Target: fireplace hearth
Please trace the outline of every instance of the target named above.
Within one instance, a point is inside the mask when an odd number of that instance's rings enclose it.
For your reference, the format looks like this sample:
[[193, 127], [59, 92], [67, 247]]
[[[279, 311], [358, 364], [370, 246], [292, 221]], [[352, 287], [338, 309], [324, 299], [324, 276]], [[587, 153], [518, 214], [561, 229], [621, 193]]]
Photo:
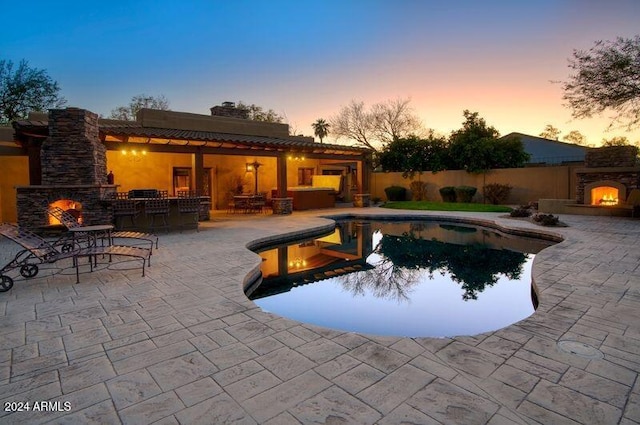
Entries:
[[17, 202], [18, 224], [28, 228], [37, 229], [54, 224], [47, 213], [48, 207], [56, 203], [64, 210], [68, 210], [83, 223], [88, 225], [108, 223], [112, 221], [112, 212], [109, 203], [104, 201], [116, 190], [116, 185], [107, 184], [106, 149], [99, 139], [97, 114], [76, 107], [49, 111], [48, 137], [42, 144], [40, 153], [42, 174], [40, 185], [17, 186]]
[[577, 190], [577, 204], [606, 208], [626, 207], [627, 196], [632, 190], [640, 188], [640, 168], [636, 162], [637, 149], [633, 146], [617, 146], [588, 149], [585, 158], [585, 168], [577, 170], [578, 183]]

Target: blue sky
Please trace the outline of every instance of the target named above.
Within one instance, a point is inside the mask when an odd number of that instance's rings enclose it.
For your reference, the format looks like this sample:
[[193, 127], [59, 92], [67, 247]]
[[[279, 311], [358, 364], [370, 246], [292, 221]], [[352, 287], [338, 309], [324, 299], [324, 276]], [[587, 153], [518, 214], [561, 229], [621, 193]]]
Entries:
[[75, 1], [11, 3], [3, 4], [3, 24], [0, 28], [0, 58], [16, 61], [26, 58], [33, 67], [44, 68], [60, 85], [69, 106], [78, 106], [105, 115], [137, 94], [166, 95], [173, 110], [209, 114], [209, 108], [224, 101], [244, 101], [275, 109], [299, 132], [312, 135], [310, 124], [318, 118], [328, 118], [354, 99], [368, 104], [406, 97], [425, 125], [446, 134], [461, 126], [463, 109], [476, 111], [503, 134], [516, 131], [537, 135], [549, 123], [566, 133], [579, 129], [592, 144], [619, 134], [640, 141], [640, 132], [604, 132], [608, 118], [572, 121], [568, 110], [562, 106], [561, 86], [550, 82], [568, 78], [567, 60], [574, 49], [587, 49], [597, 40], [639, 34], [640, 1], [482, 1], [289, 1], [156, 1], [79, 2]]

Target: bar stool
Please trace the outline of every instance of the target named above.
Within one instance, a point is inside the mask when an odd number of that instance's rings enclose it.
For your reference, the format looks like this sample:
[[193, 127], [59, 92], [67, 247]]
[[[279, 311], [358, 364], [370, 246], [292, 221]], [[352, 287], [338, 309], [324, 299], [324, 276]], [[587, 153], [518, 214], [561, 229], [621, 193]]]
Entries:
[[128, 192], [118, 192], [113, 195], [112, 203], [115, 228], [124, 228], [124, 221], [127, 217], [131, 222], [131, 227], [136, 227], [136, 218], [139, 216], [140, 212], [138, 208], [138, 202], [133, 199], [129, 199]]
[[[164, 228], [168, 233], [169, 226], [169, 222], [168, 222], [170, 207], [168, 198], [150, 198], [145, 201], [144, 207], [149, 226], [152, 231], [157, 228]], [[162, 220], [160, 225], [156, 225], [156, 219], [158, 217]]]
[[[178, 209], [180, 221], [180, 226], [181, 232], [183, 227], [194, 225], [197, 232], [199, 231], [199, 222], [200, 202], [200, 198], [195, 196], [187, 197], [181, 197], [179, 196], [177, 201], [178, 205]], [[190, 219], [185, 222], [185, 218]]]

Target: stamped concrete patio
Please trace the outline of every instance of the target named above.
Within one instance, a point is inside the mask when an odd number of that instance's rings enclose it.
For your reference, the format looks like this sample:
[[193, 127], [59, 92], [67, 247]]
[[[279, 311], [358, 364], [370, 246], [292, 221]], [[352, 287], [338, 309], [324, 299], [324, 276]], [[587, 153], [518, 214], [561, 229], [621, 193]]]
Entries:
[[[501, 330], [480, 335], [450, 339], [377, 337], [318, 328], [263, 312], [242, 294], [243, 281], [259, 266], [260, 258], [245, 248], [249, 242], [332, 227], [332, 222], [320, 217], [326, 210], [283, 216], [215, 216], [197, 232], [163, 234], [145, 278], [138, 271], [104, 270], [84, 275], [78, 285], [69, 269], [52, 276], [50, 271], [30, 281], [17, 280], [13, 289], [0, 295], [0, 397], [2, 404], [0, 423], [113, 424], [400, 424], [640, 424], [640, 220], [607, 217], [561, 216], [570, 227], [548, 229], [491, 214], [446, 213], [453, 216], [494, 222], [501, 226], [561, 234], [566, 240], [537, 254], [533, 272], [541, 305], [532, 317]], [[338, 211], [370, 215], [407, 213], [373, 208]], [[0, 244], [2, 265], [16, 247], [4, 239]], [[34, 402], [48, 401], [55, 412], [36, 412]], [[30, 402], [30, 411], [10, 413], [17, 405], [7, 402]]]

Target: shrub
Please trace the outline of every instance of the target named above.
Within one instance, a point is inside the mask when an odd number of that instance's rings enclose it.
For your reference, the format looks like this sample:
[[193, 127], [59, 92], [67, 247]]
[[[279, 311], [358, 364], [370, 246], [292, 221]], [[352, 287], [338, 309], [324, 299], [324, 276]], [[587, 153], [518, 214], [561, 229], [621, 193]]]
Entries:
[[406, 190], [404, 187], [398, 186], [391, 186], [386, 188], [385, 189], [385, 193], [389, 201], [404, 201], [406, 197]]
[[412, 200], [417, 201], [427, 200], [427, 183], [420, 181], [413, 181], [410, 185], [410, 189], [412, 193]]
[[456, 202], [456, 192], [454, 187], [450, 186], [446, 186], [439, 189], [440, 194], [442, 198], [443, 202]]
[[521, 206], [511, 211], [510, 214], [511, 217], [528, 217], [532, 215], [532, 213], [531, 209], [527, 206]]
[[559, 222], [559, 217], [550, 214], [539, 213], [533, 216], [533, 220], [538, 223], [545, 226], [553, 226], [558, 224]]
[[507, 184], [492, 183], [484, 186], [484, 195], [486, 200], [493, 204], [503, 204], [508, 197], [513, 187]]
[[470, 203], [473, 197], [477, 193], [477, 188], [469, 186], [456, 186], [455, 189], [456, 198], [458, 202], [466, 203]]

